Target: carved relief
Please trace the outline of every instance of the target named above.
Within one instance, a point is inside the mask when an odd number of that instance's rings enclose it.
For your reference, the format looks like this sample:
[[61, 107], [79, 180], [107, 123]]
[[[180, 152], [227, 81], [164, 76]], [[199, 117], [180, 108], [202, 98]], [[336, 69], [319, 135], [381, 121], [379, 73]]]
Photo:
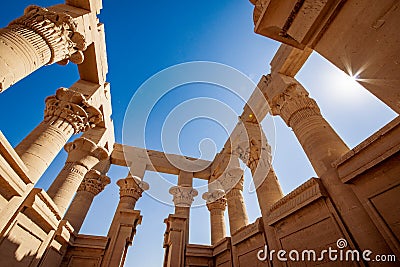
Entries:
[[83, 132], [91, 128], [93, 128], [99, 123], [103, 121], [103, 117], [100, 110], [90, 105], [82, 94], [65, 88], [59, 88], [54, 96], [47, 97], [45, 101], [46, 103], [46, 107], [44, 113], [44, 117], [45, 121], [49, 121], [54, 117], [58, 118], [62, 118], [68, 121], [73, 127], [76, 133]]
[[83, 52], [87, 47], [84, 36], [77, 31], [77, 26], [72, 17], [65, 13], [51, 11], [45, 8], [33, 5], [26, 7], [23, 16], [13, 21], [9, 24], [9, 28], [18, 27], [22, 27], [30, 29], [39, 35], [45, 40], [51, 51], [51, 56], [50, 61], [46, 64], [51, 64], [58, 61], [61, 64], [67, 64], [69, 60], [77, 64], [82, 63], [84, 59]]
[[263, 172], [267, 172], [271, 165], [272, 159], [271, 148], [268, 143], [262, 128], [259, 123], [255, 123], [240, 121], [243, 126], [246, 132], [241, 134], [246, 136], [240, 138], [242, 141], [235, 143], [233, 147], [232, 154], [236, 155], [252, 170], [253, 177], [257, 170], [258, 169], [262, 169]]
[[284, 92], [277, 96], [269, 103], [272, 109], [273, 115], [280, 115], [289, 127], [293, 127], [300, 121], [308, 117], [316, 115], [321, 115], [320, 110], [315, 100], [309, 97], [309, 93], [299, 84], [293, 84], [288, 86]]
[[174, 186], [169, 189], [169, 193], [173, 195], [173, 201], [176, 207], [190, 207], [194, 200], [194, 197], [198, 195], [198, 191], [195, 189], [191, 187], [181, 186]]
[[244, 171], [239, 167], [235, 167], [237, 168], [232, 168], [228, 170], [227, 170], [219, 177], [217, 181], [219, 182], [225, 192], [230, 192], [233, 188], [238, 187], [242, 189], [243, 189], [243, 177]]
[[101, 174], [99, 171], [92, 169], [86, 175], [84, 179], [81, 183], [77, 191], [86, 191], [91, 193], [94, 195], [96, 195], [103, 191], [106, 185], [110, 184], [110, 178], [105, 175]]
[[203, 199], [206, 200], [207, 204], [210, 203], [214, 202], [220, 199], [224, 199], [225, 195], [225, 191], [221, 189], [217, 189], [215, 190], [210, 190], [209, 192], [205, 192], [202, 196]]

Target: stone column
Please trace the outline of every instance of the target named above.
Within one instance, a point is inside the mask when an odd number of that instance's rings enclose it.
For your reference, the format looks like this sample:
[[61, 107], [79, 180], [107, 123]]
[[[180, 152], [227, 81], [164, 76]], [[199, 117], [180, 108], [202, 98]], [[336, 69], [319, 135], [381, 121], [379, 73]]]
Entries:
[[308, 92], [294, 79], [288, 77], [290, 80], [288, 87], [283, 92], [272, 98], [266, 97], [271, 107], [273, 115], [280, 115], [287, 125], [292, 128], [309, 159], [318, 176], [320, 176], [326, 172], [334, 161], [349, 150], [347, 146], [323, 117], [315, 100], [309, 97]]
[[215, 244], [226, 237], [226, 228], [225, 224], [224, 213], [226, 208], [227, 202], [224, 190], [215, 190], [213, 191], [204, 193], [203, 198], [207, 203], [207, 207], [210, 212], [211, 236], [211, 245]]
[[61, 217], [63, 216], [74, 195], [85, 176], [87, 172], [91, 169], [100, 161], [108, 157], [108, 151], [97, 145], [90, 140], [83, 137], [81, 137], [65, 145], [65, 150], [69, 153], [64, 167], [49, 188], [47, 192], [59, 209]]
[[323, 184], [346, 225], [353, 237], [356, 244], [362, 249], [369, 249], [375, 253], [381, 252], [390, 251], [388, 245], [384, 243], [383, 238], [349, 185], [343, 184], [339, 178], [336, 170], [332, 167], [332, 163], [342, 155], [350, 150], [322, 116], [315, 100], [309, 98], [308, 92], [294, 79], [287, 76], [281, 75], [279, 76], [272, 76], [272, 82], [275, 79], [280, 79], [281, 88], [276, 87], [265, 93], [268, 101], [272, 109], [273, 115], [280, 115], [287, 125], [292, 128], [316, 172], [320, 178]]
[[52, 11], [38, 6], [28, 6], [25, 10], [23, 16], [13, 21], [5, 28], [0, 30], [0, 49], [1, 53], [0, 58], [0, 93], [18, 81], [44, 65], [48, 65], [57, 62], [65, 64], [70, 60], [75, 63], [79, 64], [83, 62], [83, 52], [86, 48], [86, 44], [83, 35], [77, 31], [77, 26], [72, 17], [65, 13]]
[[36, 183], [65, 144], [72, 135], [82, 132], [94, 127], [103, 120], [100, 110], [90, 105], [82, 94], [75, 91], [64, 88], [57, 89], [56, 96], [51, 96], [46, 99], [46, 108], [44, 112], [44, 120], [24, 139], [16, 146], [15, 150], [18, 154], [29, 170], [29, 175], [30, 181], [24, 181], [27, 183]]
[[193, 173], [187, 172], [181, 170], [178, 176], [178, 186], [171, 187], [168, 192], [173, 196], [173, 200], [175, 207], [175, 215], [183, 216], [186, 220], [187, 225], [186, 228], [186, 243], [189, 239], [189, 228], [190, 208], [194, 200], [194, 197], [198, 196], [198, 191], [192, 188], [193, 177]]
[[244, 184], [243, 170], [241, 170], [241, 177], [238, 183], [231, 188], [226, 194], [227, 203], [228, 207], [228, 212], [230, 228], [231, 236], [238, 230], [243, 227], [247, 226], [249, 223], [247, 212], [243, 196], [243, 182]]
[[120, 188], [120, 200], [117, 209], [129, 209], [133, 210], [135, 207], [135, 205], [138, 200], [142, 195], [144, 191], [149, 189], [149, 185], [137, 176], [130, 176], [130, 174], [127, 178], [118, 180], [117, 184]]
[[64, 219], [68, 221], [74, 229], [75, 233], [79, 233], [79, 231], [85, 219], [94, 198], [99, 193], [104, 190], [105, 186], [109, 184], [110, 180], [107, 176], [100, 173], [99, 171], [92, 169], [86, 175], [79, 187], [75, 196], [64, 217]]
[[[232, 160], [226, 160], [232, 163], [226, 167], [226, 168], [220, 176], [216, 178], [212, 176], [210, 180], [209, 188], [218, 189], [222, 189], [226, 194], [230, 231], [232, 236], [236, 231], [245, 226], [248, 225], [248, 217], [246, 208], [242, 192], [244, 179], [243, 174], [243, 170], [239, 167], [239, 163], [237, 157]], [[233, 155], [227, 155], [224, 157], [229, 157]]]
[[[268, 246], [268, 253], [272, 250], [278, 251], [280, 248], [279, 242], [276, 236], [274, 227], [270, 226], [267, 222], [267, 220], [270, 215], [270, 209], [274, 203], [275, 203], [279, 200], [284, 196], [281, 187], [274, 171], [272, 167], [271, 167], [266, 177], [256, 189], [257, 196], [262, 216], [265, 235]], [[272, 258], [273, 266], [284, 266], [283, 262], [276, 259], [278, 258]]]
[[120, 188], [120, 199], [112, 222], [107, 235], [110, 239], [109, 244], [105, 252], [103, 260], [101, 264], [102, 267], [119, 267], [124, 265], [125, 257], [128, 247], [132, 245], [133, 240], [136, 230], [136, 226], [141, 223], [141, 219], [140, 212], [134, 209], [136, 203], [144, 191], [149, 189], [149, 185], [140, 178], [136, 176], [127, 175], [129, 176], [127, 178], [118, 180], [117, 184]]
[[174, 196], [173, 197], [173, 201], [175, 206], [175, 215], [177, 215], [181, 216], [186, 219], [186, 223], [185, 234], [186, 243], [188, 243], [189, 237], [189, 228], [190, 208], [195, 198], [198, 194], [198, 191], [190, 186], [184, 185], [182, 186], [175, 186], [170, 188], [169, 193]]

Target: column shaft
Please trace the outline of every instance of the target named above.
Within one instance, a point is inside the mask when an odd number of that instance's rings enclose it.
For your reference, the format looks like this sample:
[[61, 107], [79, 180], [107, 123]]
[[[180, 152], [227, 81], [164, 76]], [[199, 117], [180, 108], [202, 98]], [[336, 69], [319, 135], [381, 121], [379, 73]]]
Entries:
[[[279, 251], [280, 247], [276, 236], [274, 227], [268, 225], [267, 220], [269, 216], [270, 212], [269, 211], [273, 204], [275, 203], [283, 197], [283, 194], [278, 180], [272, 166], [265, 179], [256, 189], [257, 196], [263, 220], [264, 230], [268, 247], [268, 251], [267, 253], [271, 250]], [[274, 266], [283, 266], [282, 262], [279, 261], [275, 258], [272, 259]]]
[[95, 196], [93, 193], [85, 191], [78, 191], [75, 196], [64, 217], [64, 219], [68, 220], [71, 225], [76, 233], [80, 233], [79, 232], [88, 212]]
[[0, 83], [0, 92], [11, 86], [15, 83], [49, 62], [51, 57], [51, 50], [43, 37], [32, 30], [19, 26], [8, 28], [0, 29], [0, 76], [3, 79]]
[[322, 116], [316, 101], [308, 97], [308, 93], [295, 79], [288, 77], [282, 78], [290, 81], [290, 85], [279, 94], [273, 97], [266, 96], [274, 114], [275, 115], [279, 114], [288, 126], [292, 128], [310, 161], [328, 193], [340, 215], [353, 237], [355, 242], [359, 245], [361, 249], [370, 249], [375, 252], [386, 252], [390, 251], [388, 246], [358, 199], [349, 185], [342, 183], [338, 176], [336, 171], [332, 166], [333, 162], [349, 150], [348, 148], [328, 123]]
[[224, 217], [224, 210], [220, 209], [211, 209], [210, 212], [211, 233], [211, 245], [215, 244], [219, 241], [226, 237], [226, 229]]
[[59, 88], [54, 95], [45, 99], [46, 107], [44, 114], [44, 120], [25, 138], [16, 146], [15, 150], [29, 169], [29, 175], [30, 181], [25, 182], [36, 183], [67, 141], [73, 135], [94, 127], [103, 120], [101, 111], [92, 106], [88, 105], [86, 98], [82, 94], [72, 90], [64, 88]]
[[0, 30], [0, 93], [18, 81], [44, 65], [56, 62], [66, 63], [70, 60], [78, 64], [83, 62], [83, 52], [86, 48], [86, 44], [83, 35], [77, 32], [77, 26], [72, 17], [65, 13], [52, 11], [36, 6], [29, 6], [24, 10], [24, 15], [11, 22], [6, 28]]
[[245, 226], [249, 224], [249, 222], [246, 208], [242, 192], [242, 190], [238, 188], [232, 188], [226, 195], [228, 210], [228, 212], [230, 228], [231, 235], [233, 235], [236, 231]]
[[95, 166], [100, 160], [107, 158], [108, 154], [106, 150], [98, 146], [88, 139], [81, 137], [66, 145], [65, 148], [69, 154], [66, 163], [64, 167], [49, 188], [47, 192], [59, 209], [62, 216], [65, 212], [72, 199], [89, 170]]
[[15, 150], [18, 154], [29, 170], [29, 175], [30, 181], [26, 181], [24, 182], [36, 183], [65, 144], [74, 132], [74, 130], [70, 122], [61, 118], [54, 118], [51, 120], [42, 122], [25, 138], [15, 147]]
[[99, 171], [92, 169], [86, 175], [84, 179], [80, 185], [75, 196], [64, 217], [64, 219], [68, 220], [74, 229], [75, 233], [79, 233], [79, 231], [84, 221], [92, 203], [95, 196], [98, 194], [110, 183], [110, 179], [106, 175], [102, 175]]

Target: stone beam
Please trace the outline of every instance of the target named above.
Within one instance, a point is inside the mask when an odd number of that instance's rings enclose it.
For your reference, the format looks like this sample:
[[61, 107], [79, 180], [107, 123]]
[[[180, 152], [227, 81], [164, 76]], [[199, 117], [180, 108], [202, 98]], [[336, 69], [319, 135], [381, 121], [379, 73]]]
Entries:
[[[136, 164], [134, 162], [141, 162], [146, 165], [146, 170], [178, 175], [180, 173], [180, 169], [174, 165], [184, 166], [186, 170], [194, 169], [198, 170], [193, 172], [193, 177], [208, 180], [210, 176], [210, 168], [211, 162], [206, 160], [199, 159], [178, 155], [164, 153], [159, 151], [149, 150], [142, 148], [118, 144], [116, 143], [113, 151], [111, 155], [111, 163], [116, 165], [129, 167]], [[178, 164], [171, 163], [171, 158], [173, 162]], [[190, 161], [191, 167], [187, 161]]]
[[66, 0], [65, 3], [65, 4], [79, 8], [80, 8], [99, 14], [101, 9], [102, 9], [102, 0]]

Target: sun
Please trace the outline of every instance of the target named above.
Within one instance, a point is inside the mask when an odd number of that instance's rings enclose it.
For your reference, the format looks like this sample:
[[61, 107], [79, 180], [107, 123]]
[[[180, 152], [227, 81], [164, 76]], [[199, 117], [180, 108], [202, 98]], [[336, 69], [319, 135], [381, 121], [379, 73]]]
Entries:
[[337, 69], [330, 74], [329, 82], [332, 89], [331, 93], [333, 97], [342, 99], [341, 101], [351, 100], [352, 101], [361, 100], [365, 94], [365, 89], [358, 81], [358, 74], [347, 74], [342, 71]]

